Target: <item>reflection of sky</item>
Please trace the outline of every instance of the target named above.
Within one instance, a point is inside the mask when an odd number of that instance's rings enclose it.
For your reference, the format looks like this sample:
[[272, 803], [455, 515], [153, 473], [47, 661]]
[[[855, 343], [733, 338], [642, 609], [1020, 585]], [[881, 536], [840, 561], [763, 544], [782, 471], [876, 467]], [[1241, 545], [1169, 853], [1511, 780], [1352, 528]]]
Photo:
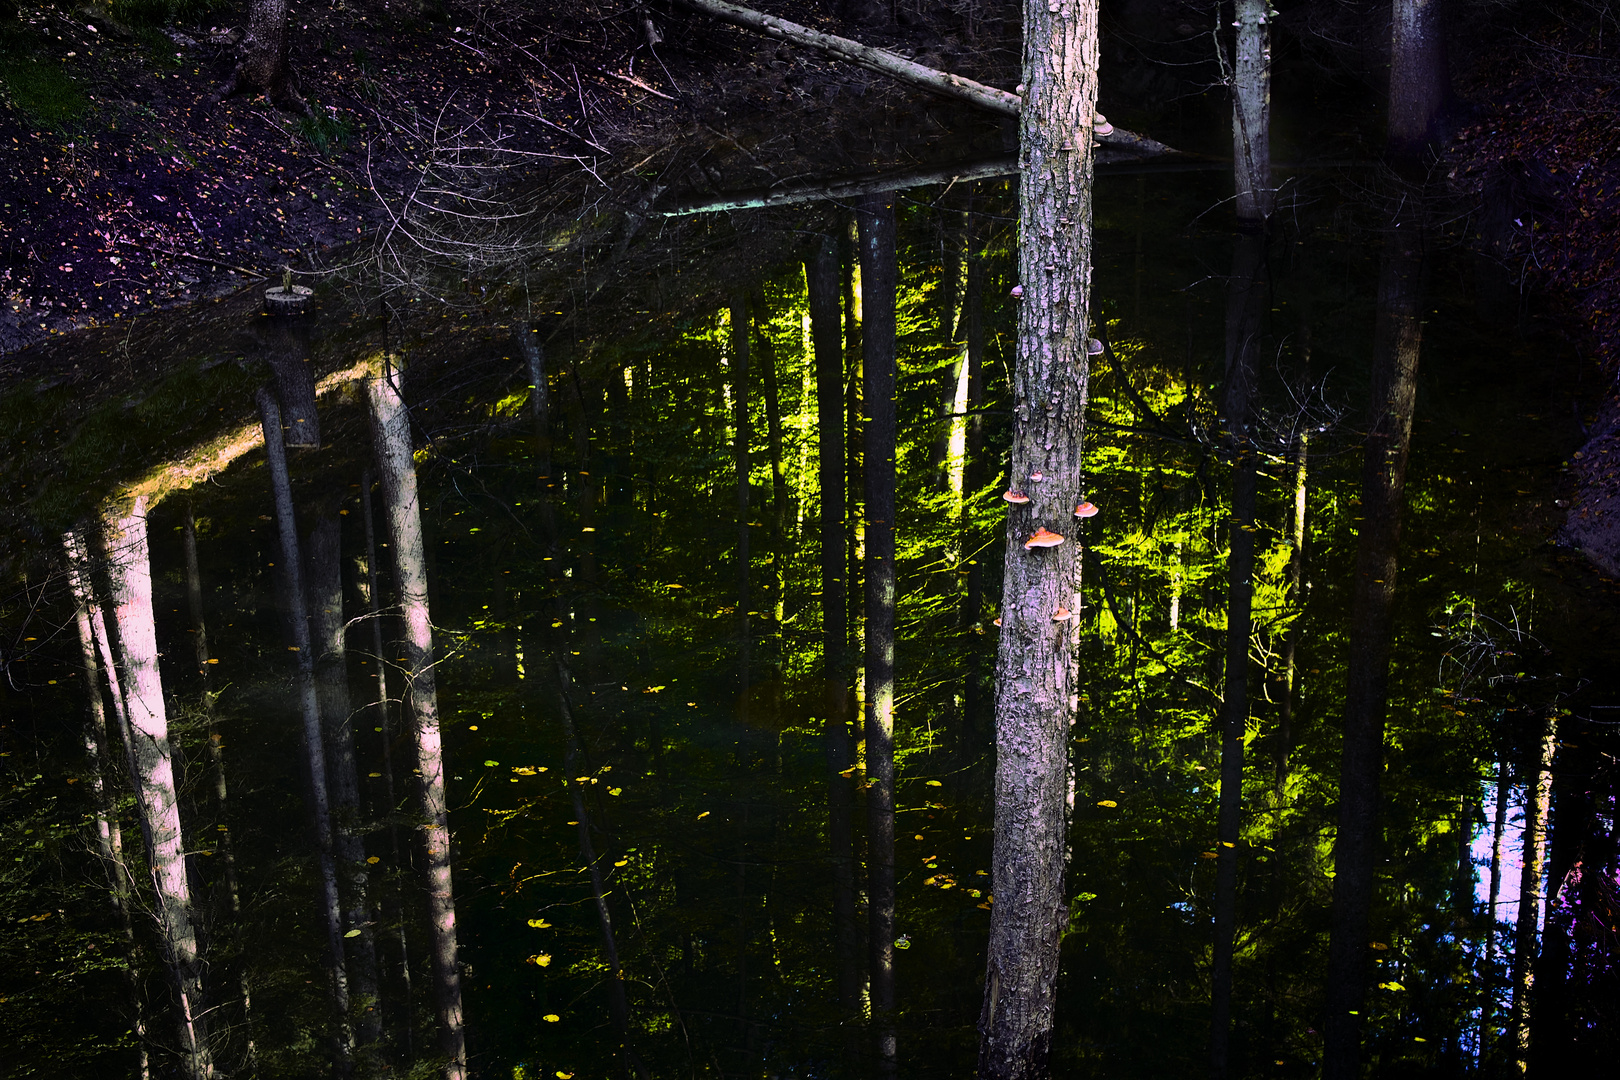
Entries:
[[[1501, 865], [1501, 883], [1496, 912], [1497, 921], [1511, 927], [1517, 920], [1521, 872], [1523, 864], [1524, 799], [1525, 789], [1521, 786], [1512, 786], [1508, 802], [1508, 813], [1503, 834]], [[1477, 869], [1475, 895], [1482, 909], [1489, 901], [1490, 866], [1492, 855], [1497, 790], [1497, 782], [1493, 779], [1483, 783], [1483, 809], [1484, 823], [1475, 834], [1472, 843], [1472, 858]], [[1541, 917], [1545, 918], [1545, 903], [1541, 907]]]

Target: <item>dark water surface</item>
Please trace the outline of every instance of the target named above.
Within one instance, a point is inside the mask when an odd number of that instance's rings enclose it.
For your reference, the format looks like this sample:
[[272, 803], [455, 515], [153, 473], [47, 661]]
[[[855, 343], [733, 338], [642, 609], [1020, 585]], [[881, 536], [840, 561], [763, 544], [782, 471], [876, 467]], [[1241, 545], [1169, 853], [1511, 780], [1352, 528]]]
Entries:
[[[583, 790], [591, 843], [606, 882], [636, 1053], [653, 1076], [867, 1076], [872, 1038], [838, 1011], [820, 623], [818, 427], [800, 241], [815, 229], [845, 229], [842, 210], [813, 208], [649, 226], [642, 251], [669, 243], [668, 261], [613, 307], [596, 308], [587, 269], [539, 301], [443, 296], [385, 324], [361, 288], [323, 290], [304, 343], [287, 344], [243, 308], [231, 329], [174, 342], [121, 421], [100, 413], [52, 458], [34, 458], [39, 486], [145, 467], [243, 419], [276, 351], [309, 352], [320, 375], [386, 347], [408, 358], [446, 747], [469, 1044], [483, 1078], [619, 1075], [603, 939], [570, 785]], [[1536, 1007], [1538, 1037], [1584, 1047], [1615, 1019], [1613, 723], [1619, 719], [1613, 589], [1554, 544], [1562, 467], [1582, 438], [1580, 362], [1466, 251], [1455, 226], [1435, 233], [1398, 588], [1366, 1050], [1378, 1076], [1496, 1073], [1509, 1001], [1523, 800], [1543, 717], [1558, 719], [1549, 871], [1556, 887]], [[1220, 172], [1100, 177], [1095, 286], [1109, 352], [1092, 367], [1091, 475], [1079, 709], [1073, 723], [1074, 804], [1054, 1071], [1060, 1076], [1177, 1077], [1206, 1069], [1229, 469], [1214, 445], [1232, 248]], [[963, 1077], [974, 1060], [988, 923], [993, 672], [1009, 407], [1015, 194], [1005, 180], [901, 194], [897, 917], [900, 1074]], [[1370, 176], [1322, 172], [1291, 180], [1270, 246], [1252, 699], [1240, 861], [1234, 1072], [1302, 1077], [1318, 1071], [1349, 614], [1384, 198]], [[183, 764], [188, 849], [218, 992], [223, 1065], [253, 1040], [263, 1076], [327, 1072], [324, 952], [268, 474], [257, 450], [156, 504], [149, 519], [164, 677]], [[4, 615], [17, 634], [3, 706], [7, 780], [0, 1020], [28, 1051], [17, 1075], [132, 1076], [129, 993], [82, 830], [82, 691], [74, 665], [65, 592], [35, 569]], [[292, 457], [298, 512], [339, 508], [349, 661], [392, 1063], [434, 1046], [420, 891], [411, 860], [410, 742], [395, 736], [396, 807], [387, 801], [376, 666], [400, 695], [400, 627], [387, 615], [380, 657], [366, 619], [362, 478], [370, 447], [362, 399], [339, 388], [321, 398], [322, 447]], [[984, 451], [963, 469], [966, 421], [938, 418], [959, 356], [951, 252], [971, 237], [985, 252]], [[230, 802], [214, 799], [186, 606], [182, 529], [194, 513]], [[753, 293], [747, 593], [740, 595], [729, 299]], [[537, 437], [519, 337], [532, 324], [545, 345], [552, 427]], [[1299, 433], [1308, 432], [1304, 585], [1288, 588]], [[1486, 909], [1500, 762], [1509, 798], [1498, 910]], [[217, 835], [230, 825], [244, 914], [225, 919]], [[156, 1017], [168, 998], [144, 920], [140, 991]], [[225, 991], [241, 967], [254, 988], [251, 1026]], [[73, 497], [39, 502], [39, 545]], [[570, 756], [559, 668], [580, 746]], [[49, 416], [51, 388], [35, 384], [32, 407]], [[1297, 633], [1292, 691], [1283, 653]], [[976, 572], [984, 604], [964, 607]], [[408, 992], [395, 931], [409, 946]]]

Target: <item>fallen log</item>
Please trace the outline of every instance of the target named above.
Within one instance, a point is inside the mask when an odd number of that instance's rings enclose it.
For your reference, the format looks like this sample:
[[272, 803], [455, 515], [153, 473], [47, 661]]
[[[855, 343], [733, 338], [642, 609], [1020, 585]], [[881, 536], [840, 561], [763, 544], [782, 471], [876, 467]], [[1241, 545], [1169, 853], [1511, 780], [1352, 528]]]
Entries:
[[[1020, 169], [1015, 153], [975, 160], [899, 171], [840, 178], [819, 178], [773, 187], [741, 190], [687, 199], [652, 212], [666, 218], [716, 212], [790, 206], [825, 200], [839, 201], [860, 196], [925, 186], [1017, 175]], [[1156, 172], [1217, 171], [1230, 169], [1230, 161], [1204, 160], [1165, 148], [1149, 139], [1138, 143], [1162, 148], [1157, 152], [1104, 145], [1095, 152], [1098, 176]]]
[[[958, 75], [930, 68], [893, 52], [820, 31], [767, 14], [719, 0], [675, 0], [688, 8], [790, 43], [810, 47], [865, 68], [950, 97], [954, 97], [1009, 116], [1018, 116], [1021, 110], [1021, 96]], [[1172, 155], [1180, 152], [1145, 136], [1104, 125], [1095, 137], [1100, 144], [1133, 151], [1144, 157]]]
[[866, 45], [850, 39], [826, 33], [770, 15], [718, 0], [676, 0], [683, 5], [711, 16], [791, 43], [811, 47], [877, 72], [890, 75], [948, 96], [953, 96], [1008, 115], [1018, 116], [1021, 102], [1017, 95], [959, 76], [926, 67], [890, 51]]

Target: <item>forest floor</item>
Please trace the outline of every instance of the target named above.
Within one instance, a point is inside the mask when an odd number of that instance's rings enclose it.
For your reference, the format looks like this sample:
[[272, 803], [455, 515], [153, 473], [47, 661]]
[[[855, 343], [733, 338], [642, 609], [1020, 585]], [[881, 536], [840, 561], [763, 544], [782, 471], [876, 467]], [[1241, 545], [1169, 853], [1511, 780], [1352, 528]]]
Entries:
[[[749, 137], [738, 138], [739, 118], [751, 115], [801, 144], [771, 151], [778, 165], [830, 168], [856, 157], [824, 137], [835, 113], [852, 126], [913, 95], [878, 77], [677, 9], [649, 20], [633, 9], [588, 0], [423, 10], [408, 0], [325, 0], [296, 8], [292, 61], [311, 115], [275, 110], [261, 97], [215, 98], [230, 76], [245, 11], [216, 6], [192, 22], [132, 29], [90, 9], [30, 8], [0, 42], [0, 295], [0, 356], [58, 334], [228, 294], [257, 279], [367, 258], [393, 230], [425, 173], [465, 151], [499, 162], [506, 188], [613, 166], [603, 190], [627, 173], [614, 159], [676, 141], [701, 145], [662, 186], [710, 188], [730, 178], [727, 160], [747, 161]], [[905, 40], [918, 59], [984, 78], [998, 50], [961, 48], [961, 27], [903, 27], [865, 36], [876, 44]], [[979, 42], [1005, 37], [1005, 22], [987, 23], [972, 36]], [[784, 129], [784, 108], [804, 121]]]
[[1582, 550], [1605, 577], [1620, 578], [1620, 318], [1620, 147], [1613, 135], [1620, 127], [1620, 98], [1613, 79], [1614, 61], [1601, 56], [1603, 44], [1590, 27], [1568, 25], [1551, 18], [1534, 36], [1516, 35], [1494, 56], [1488, 54], [1458, 89], [1487, 106], [1478, 120], [1460, 131], [1447, 152], [1453, 184], [1480, 198], [1475, 241], [1483, 255], [1497, 261], [1520, 294], [1537, 293], [1551, 302], [1569, 339], [1583, 355], [1594, 382], [1582, 395], [1582, 424], [1590, 440], [1568, 463], [1573, 492], [1560, 542]]

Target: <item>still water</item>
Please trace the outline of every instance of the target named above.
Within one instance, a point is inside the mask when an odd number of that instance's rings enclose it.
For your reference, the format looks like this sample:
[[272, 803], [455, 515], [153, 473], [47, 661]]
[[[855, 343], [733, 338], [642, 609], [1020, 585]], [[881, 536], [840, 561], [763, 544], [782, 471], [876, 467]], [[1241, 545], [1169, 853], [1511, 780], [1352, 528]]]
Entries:
[[[137, 349], [111, 335], [55, 352], [7, 394], [30, 473], [8, 478], [18, 506], [3, 735], [7, 779], [0, 1018], [14, 1038], [9, 1075], [134, 1076], [140, 1019], [158, 1076], [174, 1068], [168, 992], [149, 911], [137, 906], [134, 982], [92, 853], [71, 604], [54, 554], [60, 529], [120, 484], [148, 481], [154, 606], [221, 1068], [293, 1077], [330, 1071], [326, 952], [270, 469], [254, 439], [253, 391], [290, 362], [320, 384], [318, 447], [290, 451], [298, 530], [336, 518], [352, 718], [383, 1038], [359, 1074], [402, 1074], [436, 1046], [395, 578], [387, 543], [367, 545], [372, 460], [364, 399], [338, 374], [382, 350], [406, 360], [447, 777], [468, 1048], [478, 1077], [868, 1075], [873, 1036], [839, 1005], [839, 977], [864, 982], [864, 950], [841, 973], [827, 800], [838, 778], [827, 759], [819, 425], [801, 242], [819, 230], [847, 236], [846, 210], [825, 206], [675, 219], [650, 229], [614, 288], [576, 264], [512, 285], [379, 300], [363, 279], [317, 281], [315, 308], [292, 330], [259, 314], [256, 297], [179, 317]], [[1583, 439], [1580, 361], [1443, 228], [1433, 246], [1392, 653], [1367, 1053], [1378, 1076], [1496, 1073], [1511, 1000], [1527, 788], [1537, 782], [1542, 719], [1556, 717], [1548, 927], [1535, 1015], [1539, 1038], [1585, 1046], [1613, 1016], [1614, 782], [1614, 591], [1554, 539], [1562, 467]], [[1105, 174], [1097, 182], [1096, 300], [1109, 349], [1091, 369], [1090, 492], [1079, 708], [1071, 729], [1074, 791], [1054, 1072], [1145, 1078], [1201, 1073], [1207, 1052], [1230, 467], [1215, 439], [1232, 249], [1219, 172]], [[1007, 180], [899, 192], [899, 620], [896, 693], [899, 1064], [904, 1077], [964, 1076], [973, 1068], [989, 916], [994, 663], [1012, 349], [1015, 193]], [[1234, 1073], [1307, 1077], [1319, 1069], [1342, 712], [1381, 223], [1366, 177], [1325, 172], [1292, 177], [1268, 250], [1256, 591], [1238, 906]], [[847, 434], [852, 628], [860, 634], [860, 440]], [[195, 664], [184, 545], [193, 518], [210, 660]], [[965, 363], [969, 260], [981, 259], [982, 391]], [[108, 769], [136, 882], [143, 874], [127, 782]], [[112, 404], [47, 371], [79, 362], [118, 384]], [[864, 934], [864, 812], [855, 796], [855, 935]], [[538, 428], [529, 349], [542, 350], [546, 412]], [[734, 319], [750, 318], [748, 381], [740, 384]], [[846, 415], [858, 415], [857, 348], [845, 358]], [[746, 426], [747, 500], [738, 508], [738, 415]], [[227, 834], [239, 913], [228, 902]]]

